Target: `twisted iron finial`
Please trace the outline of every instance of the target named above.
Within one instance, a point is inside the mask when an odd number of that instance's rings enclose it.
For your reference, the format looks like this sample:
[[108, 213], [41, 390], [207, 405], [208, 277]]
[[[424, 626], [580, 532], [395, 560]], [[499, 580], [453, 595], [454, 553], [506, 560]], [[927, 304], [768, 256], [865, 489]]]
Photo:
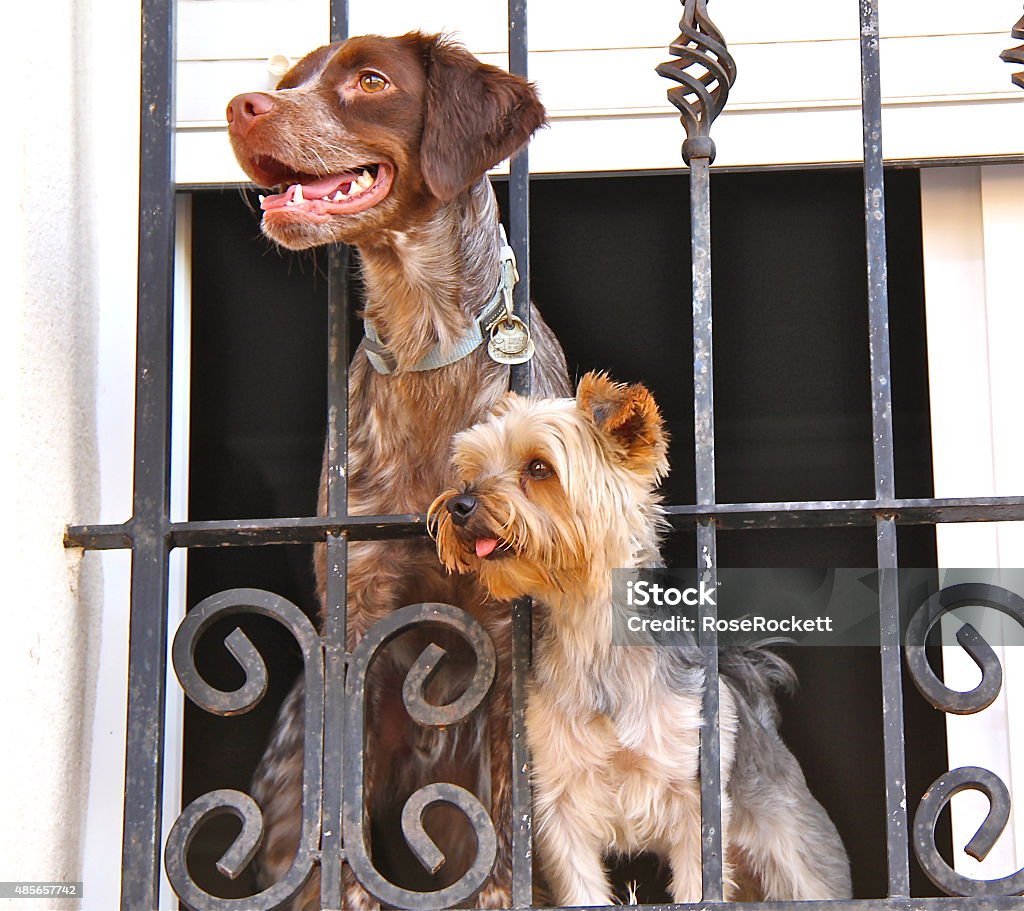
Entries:
[[[1000, 59], [1009, 63], [1016, 63], [1024, 65], [1024, 44], [1016, 48], [1011, 48], [1001, 52]], [[1024, 15], [1011, 30], [1011, 36], [1016, 39], [1024, 39]], [[1024, 89], [1024, 70], [1013, 74], [1011, 78], [1013, 83], [1019, 87]]]
[[683, 158], [688, 163], [693, 158], [715, 159], [715, 146], [709, 135], [711, 125], [723, 109], [736, 76], [736, 65], [727, 48], [724, 38], [707, 14], [706, 0], [683, 0], [684, 11], [679, 24], [681, 34], [670, 46], [669, 51], [679, 59], [662, 63], [656, 68], [657, 74], [681, 84], [667, 91], [668, 100], [679, 110], [688, 137], [683, 144]]

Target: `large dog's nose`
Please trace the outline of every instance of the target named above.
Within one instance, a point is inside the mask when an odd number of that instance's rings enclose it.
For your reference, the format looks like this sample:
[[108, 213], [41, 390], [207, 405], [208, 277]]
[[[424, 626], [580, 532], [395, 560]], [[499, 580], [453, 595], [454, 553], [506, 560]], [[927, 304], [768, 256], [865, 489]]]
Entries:
[[274, 109], [274, 100], [269, 96], [262, 93], [246, 93], [234, 97], [227, 105], [226, 116], [230, 132], [236, 135], [243, 136], [247, 134], [257, 120]]
[[478, 501], [475, 496], [468, 494], [462, 494], [451, 498], [446, 502], [446, 507], [451, 515], [453, 521], [456, 525], [464, 526], [477, 509], [478, 505]]

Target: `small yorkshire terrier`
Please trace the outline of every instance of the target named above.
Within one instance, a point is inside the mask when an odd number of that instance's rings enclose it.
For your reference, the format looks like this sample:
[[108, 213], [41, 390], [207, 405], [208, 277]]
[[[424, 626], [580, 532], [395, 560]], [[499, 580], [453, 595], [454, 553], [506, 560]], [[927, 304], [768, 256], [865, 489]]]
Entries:
[[[704, 670], [700, 648], [613, 646], [612, 569], [657, 566], [664, 517], [656, 487], [668, 470], [667, 439], [658, 407], [646, 387], [615, 384], [603, 373], [583, 376], [575, 399], [504, 398], [487, 419], [455, 436], [453, 462], [460, 488], [446, 491], [430, 506], [429, 519], [442, 561], [452, 572], [476, 573], [496, 600], [532, 595], [541, 614], [527, 712], [527, 739], [533, 755], [537, 856], [557, 905], [608, 905], [614, 901], [603, 857], [651, 851], [669, 862], [674, 902], [701, 900], [699, 741]], [[791, 900], [838, 899], [851, 897], [849, 862], [837, 831], [821, 805], [810, 794], [798, 763], [779, 737], [773, 688], [794, 682], [789, 664], [761, 648], [722, 649], [720, 716], [726, 897], [732, 900]]]

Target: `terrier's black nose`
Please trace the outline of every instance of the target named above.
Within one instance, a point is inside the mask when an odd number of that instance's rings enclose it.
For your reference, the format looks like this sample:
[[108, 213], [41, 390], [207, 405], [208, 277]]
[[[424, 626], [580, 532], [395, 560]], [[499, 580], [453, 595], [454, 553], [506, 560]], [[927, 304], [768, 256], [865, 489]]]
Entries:
[[451, 498], [447, 501], [446, 506], [452, 517], [452, 521], [457, 525], [462, 526], [466, 523], [476, 510], [478, 506], [478, 501], [476, 497], [470, 494], [462, 494]]

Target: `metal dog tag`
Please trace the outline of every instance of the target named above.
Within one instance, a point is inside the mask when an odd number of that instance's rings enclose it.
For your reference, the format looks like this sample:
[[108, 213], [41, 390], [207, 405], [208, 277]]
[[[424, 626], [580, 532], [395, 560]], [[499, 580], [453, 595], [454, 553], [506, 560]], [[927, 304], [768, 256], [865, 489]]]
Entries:
[[507, 319], [499, 321], [492, 329], [487, 349], [490, 357], [498, 363], [512, 365], [525, 363], [532, 358], [535, 348], [527, 327], [519, 317], [512, 315]]

